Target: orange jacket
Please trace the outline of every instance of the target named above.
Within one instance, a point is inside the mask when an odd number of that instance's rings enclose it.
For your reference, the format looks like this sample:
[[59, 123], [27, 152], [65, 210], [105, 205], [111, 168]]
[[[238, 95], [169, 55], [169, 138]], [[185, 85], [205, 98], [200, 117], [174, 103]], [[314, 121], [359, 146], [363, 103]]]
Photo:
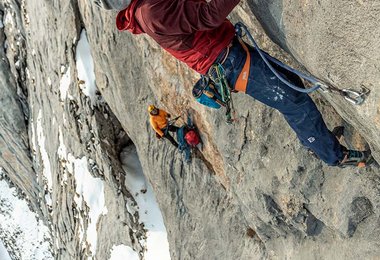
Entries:
[[151, 115], [150, 113], [150, 123], [152, 127], [161, 137], [164, 136], [164, 132], [161, 130], [164, 128], [168, 125], [168, 121], [167, 119], [168, 113], [163, 110], [159, 109], [159, 111], [158, 115]]

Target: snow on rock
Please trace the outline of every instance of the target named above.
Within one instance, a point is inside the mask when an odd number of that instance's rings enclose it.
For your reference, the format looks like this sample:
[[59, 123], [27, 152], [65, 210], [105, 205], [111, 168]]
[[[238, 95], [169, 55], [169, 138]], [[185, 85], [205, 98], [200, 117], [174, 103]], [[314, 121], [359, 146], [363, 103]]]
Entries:
[[59, 128], [59, 145], [58, 149], [57, 154], [60, 160], [65, 160], [67, 156], [67, 149], [65, 145], [64, 144], [62, 131], [60, 127]]
[[60, 87], [59, 85], [60, 95], [60, 100], [63, 101], [66, 99], [69, 88], [71, 81], [70, 82], [71, 76], [70, 71], [70, 67], [68, 67], [65, 73], [64, 72], [60, 81]]
[[12, 15], [10, 12], [6, 12], [4, 19], [4, 24], [6, 25], [8, 24], [12, 26], [13, 28], [15, 24], [14, 23]]
[[[87, 230], [84, 229], [84, 224], [85, 222], [82, 216], [78, 216], [80, 224], [79, 237], [82, 242], [82, 247], [86, 246], [86, 242], [90, 245], [92, 256], [95, 256], [96, 252], [97, 238], [97, 222], [100, 216], [107, 214], [108, 211], [105, 205], [104, 190], [104, 185], [102, 180], [92, 176], [88, 169], [88, 162], [86, 157], [76, 158], [73, 154], [69, 153], [64, 143], [64, 140], [61, 128], [59, 128], [59, 146], [57, 152], [57, 154], [61, 164], [67, 169], [68, 173], [75, 177], [76, 185], [76, 190], [77, 196], [75, 197], [75, 201], [80, 211], [84, 210], [87, 206], [89, 210], [88, 218], [89, 216]], [[63, 173], [61, 185], [64, 185], [67, 180], [67, 174]], [[86, 233], [86, 241], [82, 241], [85, 235]], [[82, 205], [83, 199], [86, 205]]]
[[86, 31], [82, 30], [77, 46], [76, 53], [76, 65], [78, 73], [79, 85], [83, 93], [91, 99], [91, 104], [94, 105], [97, 103], [96, 91], [97, 89], [95, 82], [95, 78], [94, 67], [93, 59], [90, 51], [90, 47], [87, 38]]
[[169, 246], [167, 238], [167, 234], [160, 209], [157, 203], [152, 189], [149, 183], [145, 178], [143, 174], [141, 165], [136, 150], [134, 146], [129, 146], [121, 152], [121, 157], [123, 168], [126, 172], [126, 182], [129, 189], [134, 196], [139, 208], [139, 218], [140, 222], [144, 223], [145, 227], [147, 230], [147, 238], [145, 242], [147, 250], [145, 253], [145, 260], [157, 260], [155, 259], [165, 260], [170, 259]]
[[115, 246], [115, 244], [112, 248], [111, 252], [111, 256], [109, 260], [139, 260], [139, 257], [137, 252], [136, 252], [131, 248], [125, 245], [121, 245]]
[[82, 196], [89, 209], [89, 225], [87, 229], [87, 242], [91, 245], [90, 247], [93, 257], [96, 253], [97, 233], [96, 224], [98, 220], [100, 215], [104, 214], [108, 211], [105, 206], [104, 191], [104, 187], [103, 182], [101, 179], [93, 177], [88, 170], [87, 158], [83, 157], [79, 159], [75, 158], [72, 154], [68, 154], [68, 162], [72, 165], [71, 170], [75, 177], [76, 183], [76, 193], [80, 196], [76, 198], [76, 202], [82, 210]]
[[2, 242], [1, 240], [0, 243], [0, 259], [3, 260], [11, 260], [11, 259], [8, 252], [7, 251]]
[[[25, 200], [17, 198], [17, 192], [15, 188], [11, 188], [5, 180], [0, 180], [0, 233], [1, 239], [8, 248], [12, 248], [12, 254], [19, 257], [16, 259], [25, 259], [42, 260], [53, 259], [52, 253], [50, 251], [50, 243], [51, 239], [48, 228], [43, 223], [37, 219], [37, 215], [30, 210]], [[2, 260], [4, 259], [1, 254], [1, 249], [0, 254]]]
[[[43, 132], [42, 121], [42, 112], [40, 109], [38, 114], [36, 132], [37, 130], [37, 141], [38, 147], [40, 151], [41, 156], [43, 165], [43, 174], [46, 179], [47, 183], [47, 186], [49, 193], [53, 191], [53, 185], [51, 169], [49, 158], [49, 156], [45, 148], [45, 140], [46, 140]], [[49, 202], [51, 203], [51, 198], [46, 201], [48, 201], [48, 205], [50, 205]]]
[[36, 154], [36, 150], [37, 146], [36, 142], [36, 138], [34, 124], [33, 119], [32, 117], [30, 123], [31, 135], [31, 139], [32, 149], [31, 154], [32, 152], [33, 158]]
[[[59, 128], [59, 145], [57, 153], [59, 160], [63, 167], [66, 167], [67, 147], [64, 145], [63, 138], [61, 128]], [[60, 185], [63, 185], [67, 183], [67, 179], [68, 177], [66, 172], [64, 171], [62, 174], [62, 179]]]

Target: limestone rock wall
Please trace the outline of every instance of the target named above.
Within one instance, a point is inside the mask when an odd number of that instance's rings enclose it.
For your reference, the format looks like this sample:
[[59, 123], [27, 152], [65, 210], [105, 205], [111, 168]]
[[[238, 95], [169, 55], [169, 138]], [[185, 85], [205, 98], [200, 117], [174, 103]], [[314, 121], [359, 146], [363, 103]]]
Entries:
[[[62, 143], [75, 158], [88, 157], [91, 174], [105, 182], [105, 199], [108, 212], [98, 220], [98, 238], [96, 259], [106, 259], [113, 244], [123, 243], [132, 247], [143, 256], [144, 246], [139, 242], [145, 231], [133, 214], [127, 211], [126, 204], [133, 204], [134, 197], [127, 191], [118, 156], [123, 146], [134, 143], [145, 174], [152, 185], [165, 220], [172, 259], [352, 259], [376, 257], [379, 253], [379, 170], [377, 165], [364, 169], [344, 169], [329, 167], [307, 153], [279, 113], [242, 94], [234, 94], [234, 100], [238, 121], [232, 125], [226, 125], [222, 111], [206, 109], [192, 99], [190, 90], [198, 76], [175, 60], [145, 35], [133, 36], [126, 32], [117, 32], [114, 23], [115, 12], [101, 10], [87, 1], [63, 1], [15, 2], [7, 0], [1, 10], [6, 14], [6, 7], [17, 11], [19, 18], [16, 28], [24, 35], [24, 63], [15, 75], [17, 51], [7, 47], [6, 52], [10, 65], [4, 73], [17, 82], [24, 95], [15, 95], [17, 85], [11, 87], [13, 108], [18, 114], [17, 129], [12, 131], [17, 144], [5, 143], [0, 149], [19, 147], [26, 159], [21, 162], [35, 168], [30, 173], [29, 190], [17, 178], [19, 171], [7, 170], [10, 179], [28, 191], [50, 194], [52, 202], [49, 212], [43, 210], [40, 215], [50, 222], [54, 241], [52, 249], [58, 259], [83, 259], [94, 251], [78, 234], [90, 224], [86, 222], [86, 210], [78, 210], [75, 180], [65, 160], [58, 151]], [[264, 49], [295, 67], [306, 69], [321, 79], [337, 87], [358, 89], [362, 84], [372, 91], [363, 106], [354, 106], [338, 96], [317, 93], [312, 95], [330, 127], [342, 124], [346, 126], [345, 142], [349, 147], [364, 148], [370, 146], [376, 159], [380, 159], [379, 130], [378, 55], [378, 30], [379, 4], [375, 1], [358, 1], [348, 4], [344, 1], [242, 1], [231, 15], [232, 21], [243, 20]], [[187, 164], [168, 142], [156, 140], [149, 126], [146, 107], [152, 102], [174, 114], [184, 116], [189, 110], [201, 132], [204, 148], [195, 153], [191, 163]], [[94, 61], [99, 103], [94, 107], [82, 92], [75, 63], [75, 47], [82, 29], [86, 30]], [[47, 190], [41, 175], [46, 166], [40, 149], [33, 149], [28, 153], [28, 145], [33, 148], [37, 137], [33, 136], [40, 113], [53, 182], [52, 190]], [[72, 98], [62, 100], [59, 88], [61, 79], [69, 70], [71, 82], [69, 92]], [[20, 97], [27, 96], [28, 111], [21, 104]], [[15, 37], [15, 31], [7, 31], [6, 38]], [[5, 23], [4, 32], [11, 26]], [[26, 140], [26, 126], [30, 132]], [[13, 126], [8, 123], [4, 129]]]
[[31, 202], [31, 207], [37, 212], [41, 213], [42, 209], [46, 215], [47, 211], [41, 189], [36, 182], [36, 173], [33, 168], [29, 146], [28, 131], [28, 106], [26, 102], [20, 71], [25, 71], [24, 65], [26, 57], [24, 49], [25, 47], [25, 36], [23, 31], [19, 31], [15, 24], [21, 24], [20, 18], [21, 14], [20, 9], [16, 6], [1, 2], [0, 7], [1, 11], [0, 16], [2, 22], [0, 28], [0, 53], [1, 57], [0, 64], [0, 98], [1, 102], [0, 111], [0, 150], [1, 154], [0, 159], [0, 165], [3, 170], [8, 173], [11, 181], [22, 190]]

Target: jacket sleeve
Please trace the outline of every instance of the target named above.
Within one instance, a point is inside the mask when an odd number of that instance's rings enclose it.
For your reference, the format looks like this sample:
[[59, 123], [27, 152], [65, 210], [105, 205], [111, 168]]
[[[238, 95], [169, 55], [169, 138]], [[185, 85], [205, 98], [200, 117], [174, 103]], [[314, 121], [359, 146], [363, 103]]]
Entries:
[[154, 129], [156, 133], [158, 133], [161, 137], [165, 135], [164, 134], [163, 131], [159, 128], [157, 123], [155, 121], [151, 120], [150, 121], [151, 125], [153, 129]]
[[212, 30], [218, 27], [225, 21], [227, 16], [234, 8], [238, 4], [240, 0], [212, 0], [209, 2], [202, 0], [160, 0], [158, 4], [150, 6], [150, 5], [143, 6], [137, 10], [137, 17], [141, 17], [141, 22], [147, 26], [150, 31], [160, 34], [167, 35], [171, 35], [192, 34], [198, 31]]
[[177, 17], [177, 21], [179, 25], [179, 27], [190, 33], [197, 31], [211, 30], [220, 26], [225, 20], [228, 15], [241, 0], [212, 0], [208, 3], [204, 1], [189, 1], [177, 1], [183, 5]]

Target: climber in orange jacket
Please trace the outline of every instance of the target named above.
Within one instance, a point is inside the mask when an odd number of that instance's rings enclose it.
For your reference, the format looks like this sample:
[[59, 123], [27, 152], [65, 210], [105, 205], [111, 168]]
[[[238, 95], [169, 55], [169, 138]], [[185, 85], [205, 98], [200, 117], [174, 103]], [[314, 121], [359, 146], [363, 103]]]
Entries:
[[168, 118], [172, 116], [165, 111], [161, 109], [159, 109], [153, 105], [149, 105], [148, 110], [150, 117], [150, 123], [153, 129], [155, 130], [157, 139], [162, 139], [160, 138], [164, 137], [170, 141], [176, 148], [178, 148], [178, 144], [174, 139], [169, 133], [169, 131], [174, 132], [178, 131], [178, 127], [169, 124]]

